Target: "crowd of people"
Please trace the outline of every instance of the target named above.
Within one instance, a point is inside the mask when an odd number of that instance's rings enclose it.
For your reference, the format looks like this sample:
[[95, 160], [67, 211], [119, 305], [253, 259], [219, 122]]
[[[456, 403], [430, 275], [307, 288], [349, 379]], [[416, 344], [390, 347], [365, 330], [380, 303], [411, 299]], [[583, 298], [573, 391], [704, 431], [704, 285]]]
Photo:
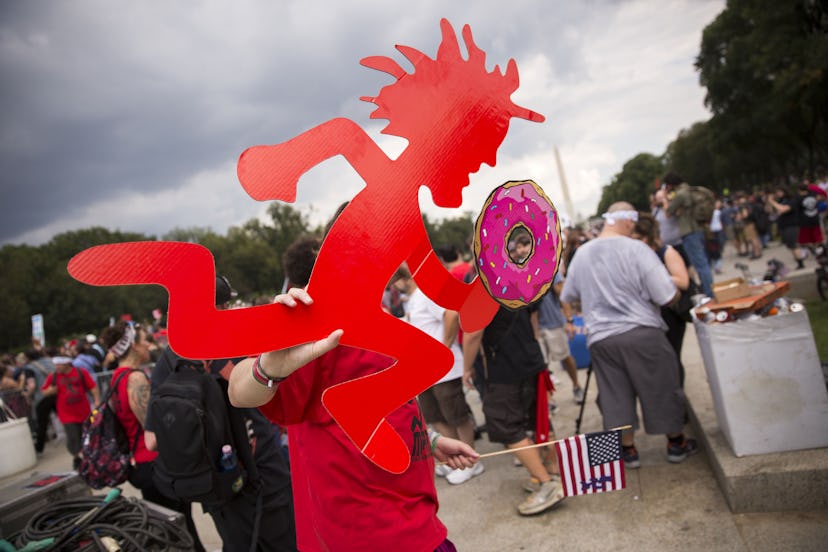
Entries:
[[[729, 243], [742, 255], [758, 258], [774, 231], [802, 268], [810, 248], [823, 243], [825, 191], [804, 183], [793, 193], [786, 189], [718, 198], [708, 225], [691, 217], [693, 198], [680, 176], [670, 172], [652, 195], [650, 212], [639, 212], [628, 202], [616, 202], [603, 214], [600, 229], [565, 228], [561, 265], [549, 290], [529, 307], [515, 310], [500, 306], [483, 330], [463, 332], [458, 313], [435, 304], [421, 289], [405, 264], [395, 273], [384, 295], [385, 309], [444, 345], [451, 352], [452, 366], [441, 380], [387, 417], [388, 426], [402, 437], [411, 455], [411, 464], [402, 474], [392, 474], [375, 465], [336, 424], [322, 402], [326, 388], [383, 371], [394, 362], [386, 356], [340, 344], [341, 329], [318, 341], [253, 357], [209, 362], [210, 371], [228, 378], [230, 400], [246, 418], [260, 482], [224, 505], [206, 505], [227, 550], [249, 549], [252, 540], [260, 550], [328, 549], [332, 543], [348, 543], [351, 548], [385, 548], [389, 542], [402, 549], [449, 551], [455, 549], [437, 515], [438, 503], [434, 477], [443, 477], [452, 485], [464, 484], [485, 472], [474, 443], [484, 432], [489, 441], [513, 451], [515, 464], [525, 467], [527, 497], [516, 506], [520, 515], [535, 515], [553, 508], [564, 499], [554, 447], [531, 448], [534, 443], [556, 439], [550, 416], [555, 410], [555, 372], [567, 374], [574, 403], [584, 402], [584, 390], [569, 346], [575, 314], [583, 316], [604, 429], [623, 428], [621, 454], [627, 470], [641, 466], [635, 443], [639, 404], [646, 433], [665, 435], [665, 458], [677, 464], [698, 451], [698, 443], [684, 433], [686, 418], [681, 351], [687, 320], [683, 297], [701, 293], [711, 296], [714, 275], [721, 272], [722, 250]], [[100, 398], [96, 381], [103, 372], [114, 387], [114, 409], [134, 448], [129, 481], [149, 501], [183, 512], [197, 549], [201, 549], [188, 503], [158, 491], [152, 475], [161, 428], [147, 423], [153, 395], [179, 358], [164, 342], [156, 343], [157, 329], [122, 320], [95, 335], [82, 336], [56, 348], [45, 348], [35, 340], [29, 352], [4, 356], [2, 386], [10, 409], [29, 418], [36, 451], [41, 454], [53, 428], [62, 428], [75, 469], [79, 464], [81, 425]], [[288, 281], [284, 291], [273, 300], [290, 308], [314, 302], [306, 290], [321, 238], [305, 236], [287, 248], [283, 259]], [[445, 270], [466, 284], [475, 280], [475, 268], [450, 244], [434, 248]], [[510, 233], [507, 245], [512, 262], [521, 263], [533, 254], [532, 241], [522, 231]], [[225, 277], [216, 279], [216, 305], [226, 308], [234, 293]], [[479, 392], [484, 419], [478, 424], [466, 399], [471, 388]], [[280, 436], [287, 430], [289, 461], [281, 452]], [[345, 509], [350, 523], [340, 522]]]

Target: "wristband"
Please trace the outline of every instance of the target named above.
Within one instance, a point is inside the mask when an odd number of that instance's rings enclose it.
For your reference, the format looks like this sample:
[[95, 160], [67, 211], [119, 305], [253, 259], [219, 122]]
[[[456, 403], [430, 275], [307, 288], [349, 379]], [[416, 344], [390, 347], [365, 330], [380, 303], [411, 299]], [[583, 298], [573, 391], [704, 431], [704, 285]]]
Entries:
[[272, 378], [265, 373], [261, 368], [260, 361], [261, 355], [258, 355], [254, 361], [252, 368], [252, 375], [254, 380], [264, 386], [271, 388], [288, 378], [282, 377]]
[[441, 434], [434, 432], [434, 434], [431, 440], [431, 449], [433, 455], [435, 453], [437, 444], [437, 440], [441, 437]]

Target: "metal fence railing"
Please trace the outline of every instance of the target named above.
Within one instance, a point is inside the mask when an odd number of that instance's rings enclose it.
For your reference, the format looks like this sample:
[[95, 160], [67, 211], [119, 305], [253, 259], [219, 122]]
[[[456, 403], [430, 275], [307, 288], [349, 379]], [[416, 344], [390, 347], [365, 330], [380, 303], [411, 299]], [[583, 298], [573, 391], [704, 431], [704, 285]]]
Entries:
[[22, 391], [15, 389], [13, 390], [4, 390], [0, 391], [0, 422], [4, 422], [10, 419], [30, 417], [30, 412], [31, 408], [29, 403]]

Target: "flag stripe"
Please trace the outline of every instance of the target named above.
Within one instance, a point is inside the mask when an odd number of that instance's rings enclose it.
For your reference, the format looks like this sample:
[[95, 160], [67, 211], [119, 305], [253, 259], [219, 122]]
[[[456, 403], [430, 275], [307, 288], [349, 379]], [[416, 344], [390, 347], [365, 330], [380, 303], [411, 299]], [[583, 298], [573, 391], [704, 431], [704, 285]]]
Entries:
[[[575, 465], [577, 476], [577, 485], [580, 485], [585, 479], [589, 477], [589, 466], [586, 458], [585, 457], [583, 436], [579, 436], [579, 438], [575, 440], [574, 445], [575, 450], [574, 457], [576, 461]], [[576, 486], [576, 492], [578, 490]]]

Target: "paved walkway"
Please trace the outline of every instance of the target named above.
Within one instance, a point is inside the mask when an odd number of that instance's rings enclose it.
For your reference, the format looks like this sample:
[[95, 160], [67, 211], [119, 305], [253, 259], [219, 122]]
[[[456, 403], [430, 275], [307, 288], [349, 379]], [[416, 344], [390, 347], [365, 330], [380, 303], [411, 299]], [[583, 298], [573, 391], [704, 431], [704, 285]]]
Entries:
[[[756, 552], [786, 550], [825, 551], [828, 538], [828, 510], [750, 514], [732, 514], [719, 488], [704, 451], [677, 466], [666, 462], [665, 439], [661, 436], [647, 436], [640, 432], [636, 439], [641, 457], [642, 468], [627, 472], [628, 488], [622, 491], [567, 499], [551, 511], [532, 517], [520, 517], [515, 506], [527, 495], [520, 486], [527, 474], [523, 468], [514, 466], [510, 454], [485, 460], [485, 474], [455, 488], [440, 478], [437, 485], [441, 505], [440, 517], [448, 527], [450, 537], [462, 551], [498, 551], [607, 550], [624, 551], [703, 550], [707, 552]], [[558, 437], [573, 435], [578, 408], [571, 399], [571, 385], [564, 371], [555, 373], [561, 381], [556, 399], [561, 409], [552, 418]], [[66, 472], [72, 465], [62, 442], [50, 443], [35, 469], [42, 473]], [[692, 327], [685, 342], [683, 360], [688, 369], [688, 377], [702, 377], [701, 360]], [[221, 543], [208, 516], [199, 513], [200, 507], [193, 508], [201, 537], [208, 550], [220, 550]], [[589, 386], [582, 432], [601, 430], [600, 418], [595, 402], [595, 380]], [[766, 260], [775, 256], [788, 264], [787, 252], [775, 245], [768, 251], [764, 259], [750, 262], [751, 271], [760, 273]], [[725, 272], [719, 279], [736, 275], [733, 258], [726, 254]], [[496, 451], [501, 448], [488, 442], [485, 437], [477, 443], [480, 453]], [[479, 398], [473, 391], [468, 397], [478, 418], [482, 422]], [[138, 495], [129, 485], [125, 485], [127, 494]], [[586, 371], [580, 371], [581, 384], [585, 383]], [[803, 272], [813, 271], [812, 259]]]

